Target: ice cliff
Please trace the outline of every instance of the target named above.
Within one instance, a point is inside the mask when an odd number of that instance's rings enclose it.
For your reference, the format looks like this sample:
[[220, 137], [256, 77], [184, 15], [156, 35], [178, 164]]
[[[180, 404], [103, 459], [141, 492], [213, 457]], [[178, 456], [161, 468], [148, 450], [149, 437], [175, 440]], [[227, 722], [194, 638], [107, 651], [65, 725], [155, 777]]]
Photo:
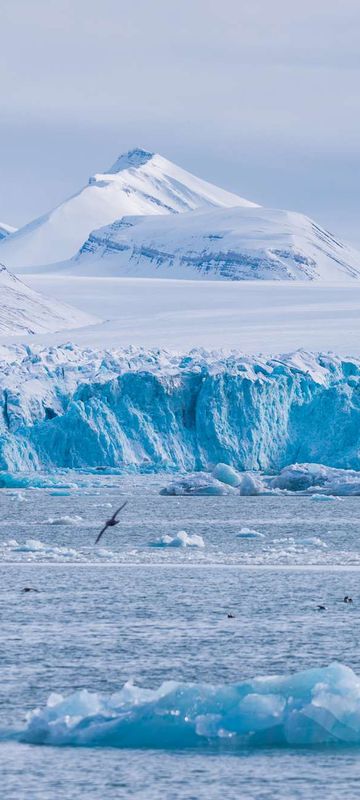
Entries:
[[276, 470], [295, 462], [320, 462], [334, 467], [360, 469], [360, 360], [301, 352], [278, 358], [253, 358], [234, 353], [226, 356], [197, 350], [182, 356], [159, 351], [126, 350], [112, 351], [84, 349], [71, 345], [44, 348], [37, 344], [0, 346], [0, 387], [1, 405], [0, 428], [0, 469], [17, 471], [48, 468], [114, 466], [126, 469], [190, 471], [211, 469], [220, 461], [239, 470]]

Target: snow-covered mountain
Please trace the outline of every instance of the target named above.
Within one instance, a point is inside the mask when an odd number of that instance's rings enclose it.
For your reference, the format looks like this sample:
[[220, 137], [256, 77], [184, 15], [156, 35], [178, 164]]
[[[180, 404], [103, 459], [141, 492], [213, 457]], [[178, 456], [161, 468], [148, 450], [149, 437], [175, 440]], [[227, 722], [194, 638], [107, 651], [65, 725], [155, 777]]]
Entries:
[[108, 171], [91, 177], [87, 186], [46, 214], [21, 228], [13, 235], [0, 243], [0, 258], [9, 268], [30, 267], [66, 260], [77, 252], [93, 230], [128, 215], [163, 215], [176, 214], [196, 209], [207, 209], [215, 206], [226, 207], [236, 206], [251, 207], [255, 204], [198, 178], [157, 154], [135, 149], [120, 157]]
[[91, 324], [97, 320], [93, 317], [72, 307], [46, 297], [32, 290], [0, 264], [0, 289], [1, 295], [0, 318], [0, 334], [17, 335], [54, 332], [59, 330], [75, 328]]
[[9, 236], [11, 234], [15, 233], [17, 229], [14, 227], [2, 222], [0, 222], [0, 240], [5, 238]]
[[50, 272], [62, 270], [70, 274], [79, 275], [157, 277], [226, 280], [317, 280], [359, 279], [360, 275], [360, 253], [344, 244], [304, 215], [282, 210], [267, 209], [197, 178], [159, 155], [136, 149], [121, 156], [106, 173], [96, 174], [82, 190], [42, 217], [0, 240], [0, 259], [8, 266], [22, 272], [40, 268]]
[[91, 234], [81, 249], [76, 259], [66, 264], [65, 269], [77, 274], [117, 275], [121, 276], [223, 279], [235, 280], [264, 279], [277, 280], [296, 279], [300, 280], [360, 278], [360, 253], [344, 245], [304, 215], [293, 212], [260, 208], [233, 207], [213, 209], [204, 213], [197, 211], [169, 217], [138, 217], [124, 218]]

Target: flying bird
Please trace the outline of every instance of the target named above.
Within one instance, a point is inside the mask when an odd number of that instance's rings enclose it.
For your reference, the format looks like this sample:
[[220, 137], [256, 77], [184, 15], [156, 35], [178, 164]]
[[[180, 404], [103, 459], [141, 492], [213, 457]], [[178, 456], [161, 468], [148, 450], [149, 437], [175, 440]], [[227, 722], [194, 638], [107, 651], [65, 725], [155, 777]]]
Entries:
[[114, 513], [112, 517], [108, 520], [106, 521], [105, 525], [100, 532], [97, 537], [95, 544], [97, 544], [100, 540], [102, 536], [109, 527], [113, 527], [118, 524], [121, 521], [116, 519], [118, 515], [126, 505], [128, 501], [125, 501]]

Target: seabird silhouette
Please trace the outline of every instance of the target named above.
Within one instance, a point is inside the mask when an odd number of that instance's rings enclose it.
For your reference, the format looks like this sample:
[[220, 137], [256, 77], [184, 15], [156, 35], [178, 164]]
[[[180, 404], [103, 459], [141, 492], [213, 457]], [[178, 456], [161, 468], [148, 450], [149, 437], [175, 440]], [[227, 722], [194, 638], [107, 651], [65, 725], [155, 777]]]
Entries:
[[318, 604], [317, 609], [321, 611], [326, 610], [326, 606], [324, 605], [319, 605]]
[[38, 594], [39, 590], [38, 589], [31, 587], [24, 587], [22, 590], [22, 592], [26, 593], [29, 592], [37, 592]]
[[228, 613], [227, 616], [228, 619], [232, 619], [235, 618], [235, 615], [231, 613]]
[[346, 603], [352, 603], [353, 601], [351, 597], [347, 595], [346, 595], [343, 602]]
[[108, 520], [107, 520], [105, 525], [100, 532], [97, 537], [95, 544], [97, 544], [100, 540], [102, 536], [109, 527], [112, 527], [118, 524], [121, 521], [116, 519], [117, 516], [127, 504], [126, 500], [114, 513], [112, 517]]

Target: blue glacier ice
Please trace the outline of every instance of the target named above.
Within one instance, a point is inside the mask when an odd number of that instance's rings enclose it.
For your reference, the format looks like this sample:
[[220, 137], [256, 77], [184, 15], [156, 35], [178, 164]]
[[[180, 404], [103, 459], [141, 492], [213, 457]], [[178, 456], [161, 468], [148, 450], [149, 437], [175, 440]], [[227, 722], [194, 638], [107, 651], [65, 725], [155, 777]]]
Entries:
[[19, 734], [20, 741], [37, 744], [85, 746], [107, 746], [123, 748], [217, 748], [234, 750], [248, 746], [309, 747], [325, 745], [360, 745], [360, 680], [350, 668], [334, 663], [327, 667], [312, 669], [286, 676], [260, 677], [233, 685], [225, 684], [216, 686], [199, 683], [186, 684], [173, 681], [162, 684], [157, 690], [147, 689], [128, 683], [117, 693], [107, 696], [82, 690], [64, 698], [60, 695], [51, 695], [45, 708], [35, 710], [29, 715], [26, 729]]
[[186, 531], [179, 531], [175, 536], [171, 536], [168, 534], [163, 535], [149, 543], [150, 546], [163, 548], [164, 547], [183, 547], [205, 548], [205, 543], [203, 537], [198, 534], [189, 535]]
[[[132, 348], [116, 351], [96, 350], [69, 345], [52, 347], [13, 345], [0, 347], [0, 470], [7, 472], [45, 470], [61, 468], [111, 468], [130, 471], [211, 472], [217, 464], [228, 466], [242, 474], [241, 479], [248, 487], [243, 493], [258, 493], [250, 471], [276, 472], [295, 462], [324, 464], [339, 469], [360, 470], [360, 359], [299, 352], [276, 358], [249, 357], [236, 353], [226, 355], [196, 350], [184, 355]], [[292, 474], [291, 481], [299, 489], [308, 479]], [[279, 488], [291, 488], [288, 475]]]

